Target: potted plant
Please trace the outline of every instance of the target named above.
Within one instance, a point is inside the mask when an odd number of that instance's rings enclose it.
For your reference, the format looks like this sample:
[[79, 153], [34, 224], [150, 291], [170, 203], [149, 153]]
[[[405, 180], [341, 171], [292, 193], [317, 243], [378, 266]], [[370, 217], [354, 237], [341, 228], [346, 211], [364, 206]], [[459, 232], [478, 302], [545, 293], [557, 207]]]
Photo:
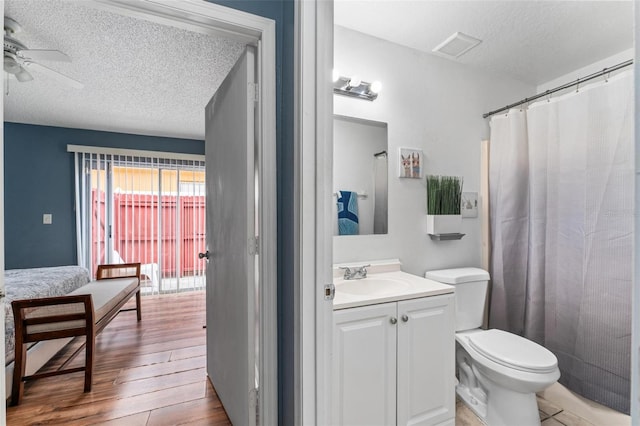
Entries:
[[462, 177], [454, 176], [443, 176], [429, 175], [427, 178], [427, 232], [432, 235], [453, 234], [460, 232], [462, 219], [461, 215]]

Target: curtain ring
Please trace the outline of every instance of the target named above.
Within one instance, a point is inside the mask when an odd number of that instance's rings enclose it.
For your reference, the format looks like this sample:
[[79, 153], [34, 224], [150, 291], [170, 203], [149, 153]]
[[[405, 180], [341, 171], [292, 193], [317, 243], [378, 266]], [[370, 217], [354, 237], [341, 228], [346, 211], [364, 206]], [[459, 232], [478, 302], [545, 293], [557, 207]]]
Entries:
[[[527, 108], [528, 106], [529, 99], [527, 98], [525, 98], [520, 104], [519, 112], [523, 112], [523, 108], [522, 106], [526, 104], [527, 104]], [[526, 107], [525, 108], [526, 110]]]

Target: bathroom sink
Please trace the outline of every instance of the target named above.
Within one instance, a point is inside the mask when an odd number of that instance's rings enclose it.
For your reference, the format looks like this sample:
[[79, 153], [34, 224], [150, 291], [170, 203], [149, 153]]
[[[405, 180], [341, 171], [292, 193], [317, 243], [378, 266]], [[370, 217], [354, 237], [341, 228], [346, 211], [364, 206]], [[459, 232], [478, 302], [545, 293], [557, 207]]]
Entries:
[[344, 271], [340, 266], [360, 266], [351, 264], [334, 265], [334, 275], [335, 293], [333, 301], [333, 309], [337, 310], [370, 305], [453, 293], [454, 287], [407, 273], [400, 270], [401, 263], [394, 259], [387, 261], [363, 262], [363, 264], [372, 264], [368, 269], [368, 276], [362, 279], [344, 280]]
[[336, 285], [336, 292], [340, 292], [355, 295], [381, 296], [398, 293], [408, 289], [411, 285], [409, 283], [397, 279], [375, 278], [363, 278], [365, 279], [343, 281], [343, 282]]

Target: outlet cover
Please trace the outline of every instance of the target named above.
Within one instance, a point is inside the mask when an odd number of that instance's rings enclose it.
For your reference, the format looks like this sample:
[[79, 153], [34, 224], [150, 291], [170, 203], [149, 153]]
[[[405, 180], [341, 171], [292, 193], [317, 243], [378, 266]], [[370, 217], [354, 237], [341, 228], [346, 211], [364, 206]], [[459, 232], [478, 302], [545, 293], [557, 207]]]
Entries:
[[52, 224], [52, 214], [43, 214], [43, 224]]

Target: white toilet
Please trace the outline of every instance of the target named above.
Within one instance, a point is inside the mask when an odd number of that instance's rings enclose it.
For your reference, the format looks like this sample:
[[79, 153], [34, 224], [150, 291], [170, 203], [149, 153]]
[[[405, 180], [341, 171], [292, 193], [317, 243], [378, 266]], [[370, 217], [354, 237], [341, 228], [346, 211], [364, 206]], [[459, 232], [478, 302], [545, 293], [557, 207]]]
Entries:
[[535, 394], [557, 381], [560, 375], [555, 355], [545, 348], [520, 336], [500, 330], [481, 330], [488, 285], [489, 275], [486, 271], [476, 268], [459, 268], [426, 272], [425, 278], [455, 286], [456, 318], [456, 363], [459, 381], [455, 393], [489, 426], [517, 426], [540, 425], [538, 408]]

